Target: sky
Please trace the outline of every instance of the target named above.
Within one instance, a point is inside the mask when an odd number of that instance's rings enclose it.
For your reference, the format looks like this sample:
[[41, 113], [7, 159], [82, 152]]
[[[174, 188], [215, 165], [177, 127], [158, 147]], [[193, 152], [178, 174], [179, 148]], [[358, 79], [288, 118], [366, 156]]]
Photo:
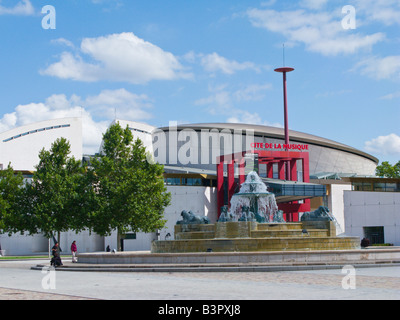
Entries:
[[102, 135], [114, 118], [142, 122], [159, 127], [174, 121], [181, 123], [235, 122], [283, 127], [282, 75], [273, 70], [284, 65], [296, 69], [287, 75], [289, 129], [316, 135], [343, 143], [371, 154], [381, 160], [395, 164], [400, 158], [400, 0], [307, 0], [295, 1], [177, 0], [172, 1], [158, 0], [0, 0], [0, 133], [32, 122], [72, 116], [83, 117], [84, 152], [93, 154], [98, 151]]

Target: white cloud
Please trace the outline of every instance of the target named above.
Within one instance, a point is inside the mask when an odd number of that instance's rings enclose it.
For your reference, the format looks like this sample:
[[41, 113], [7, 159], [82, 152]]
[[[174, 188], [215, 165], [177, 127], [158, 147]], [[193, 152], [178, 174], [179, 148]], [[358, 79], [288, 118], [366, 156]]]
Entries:
[[58, 44], [68, 47], [73, 48], [75, 48], [74, 44], [70, 41], [64, 38], [60, 38], [52, 40], [51, 39], [51, 43]]
[[398, 92], [394, 92], [381, 97], [380, 98], [380, 99], [385, 100], [390, 100], [398, 98], [400, 98], [400, 91], [396, 91]]
[[33, 15], [35, 12], [30, 0], [21, 0], [21, 1], [17, 3], [14, 7], [8, 8], [1, 5], [0, 6], [0, 15]]
[[[73, 54], [69, 52], [63, 52], [59, 61], [40, 71], [41, 74], [53, 76], [65, 79], [90, 82], [105, 80], [127, 82], [135, 84], [144, 84], [153, 80], [171, 80], [183, 78], [190, 78], [192, 75], [184, 70], [184, 68], [173, 54], [165, 51], [157, 46], [138, 37], [132, 33], [121, 33], [95, 38], [86, 38], [82, 40], [80, 49], [81, 54]], [[92, 62], [88, 62], [80, 55], [82, 54], [87, 55]]]
[[254, 63], [250, 62], [244, 62], [240, 63], [234, 60], [228, 60], [227, 58], [223, 57], [218, 54], [214, 52], [214, 53], [206, 55], [201, 58], [201, 64], [206, 71], [213, 73], [217, 72], [221, 72], [225, 74], [233, 74], [237, 72], [237, 71], [241, 71], [250, 69], [260, 73], [260, 69]]
[[400, 155], [400, 137], [396, 134], [393, 133], [386, 136], [380, 136], [370, 141], [365, 142], [365, 150], [369, 152], [376, 153], [384, 155]]
[[100, 94], [88, 97], [83, 99], [77, 95], [73, 95], [69, 98], [63, 94], [55, 94], [49, 97], [43, 102], [24, 104], [26, 105], [18, 105], [12, 113], [5, 114], [0, 120], [0, 133], [15, 127], [39, 121], [69, 117], [81, 117], [83, 125], [83, 149], [84, 153], [94, 153], [98, 152], [102, 137], [110, 122], [115, 118], [115, 113], [120, 118], [139, 121], [150, 119], [151, 115], [148, 111], [152, 106], [149, 98], [145, 95], [138, 95], [123, 89], [118, 90], [104, 90]]
[[365, 75], [378, 80], [387, 79], [400, 79], [400, 56], [388, 56], [383, 58], [377, 57], [371, 57], [363, 60], [356, 64], [356, 66], [351, 71], [360, 70], [361, 74]]
[[[379, 32], [374, 34], [366, 35], [343, 29], [341, 22], [343, 17], [336, 12], [329, 12], [323, 11], [309, 12], [303, 9], [288, 11], [282, 11], [254, 9], [248, 9], [247, 15], [253, 26], [266, 29], [269, 31], [281, 34], [285, 36], [290, 45], [303, 43], [308, 51], [320, 53], [326, 56], [335, 56], [339, 54], [352, 54], [362, 49], [369, 50], [377, 43], [385, 39], [385, 34]], [[324, 3], [319, 1], [308, 1], [309, 6], [314, 3], [315, 9]]]
[[377, 22], [382, 23], [387, 26], [396, 24], [400, 24], [400, 2], [397, 0], [378, 0], [380, 1], [372, 0], [357, 0], [355, 6], [357, 9], [357, 14], [365, 16], [366, 22], [376, 21]]
[[260, 117], [258, 113], [251, 113], [247, 111], [243, 110], [235, 110], [235, 115], [227, 119], [228, 124], [229, 123], [239, 123], [252, 124], [269, 126], [278, 127], [282, 128], [283, 126], [279, 123], [272, 123]]

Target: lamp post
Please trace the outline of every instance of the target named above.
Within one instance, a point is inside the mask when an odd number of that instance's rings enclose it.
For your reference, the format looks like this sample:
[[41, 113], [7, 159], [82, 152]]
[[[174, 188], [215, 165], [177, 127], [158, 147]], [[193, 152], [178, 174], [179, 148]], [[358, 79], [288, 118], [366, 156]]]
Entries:
[[[289, 136], [288, 117], [287, 100], [287, 96], [286, 73], [293, 71], [294, 71], [294, 68], [288, 67], [281, 67], [283, 68], [278, 68], [273, 71], [281, 73], [283, 74], [283, 87], [284, 107], [284, 121], [285, 139], [285, 143], [287, 147], [289, 145]], [[291, 180], [289, 162], [286, 162], [286, 178], [287, 180]], [[285, 149], [288, 150], [287, 148]]]

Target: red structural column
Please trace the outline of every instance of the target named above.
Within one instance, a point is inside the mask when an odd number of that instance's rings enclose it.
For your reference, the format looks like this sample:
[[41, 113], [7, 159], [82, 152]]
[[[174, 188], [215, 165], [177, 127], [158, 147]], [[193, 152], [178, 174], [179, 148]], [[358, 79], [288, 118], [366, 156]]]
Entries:
[[285, 162], [281, 161], [279, 162], [278, 163], [278, 178], [281, 180], [285, 180]]
[[227, 166], [228, 180], [228, 200], [229, 198], [230, 200], [234, 193], [234, 165], [235, 163], [233, 159]]
[[245, 160], [243, 157], [239, 162], [239, 183], [240, 185], [244, 183], [245, 181]]
[[273, 177], [273, 164], [274, 163], [270, 162], [268, 163], [267, 164], [267, 177], [272, 179]]
[[290, 159], [290, 167], [291, 177], [291, 181], [297, 181], [297, 161], [296, 159], [292, 159], [291, 161]]
[[[303, 181], [308, 183], [309, 181], [310, 183], [309, 164], [309, 153], [303, 153]], [[311, 210], [310, 199], [305, 199], [304, 202], [304, 211], [302, 212], [306, 212]], [[298, 212], [297, 215], [298, 217]]]
[[310, 181], [309, 168], [309, 154], [307, 153], [302, 153], [302, 164], [303, 178], [303, 182], [308, 182]]
[[217, 194], [218, 214], [218, 219], [221, 213], [221, 207], [224, 206], [224, 191], [223, 186], [224, 180], [224, 176], [223, 172], [224, 164], [223, 160], [220, 159], [220, 161], [217, 165]]

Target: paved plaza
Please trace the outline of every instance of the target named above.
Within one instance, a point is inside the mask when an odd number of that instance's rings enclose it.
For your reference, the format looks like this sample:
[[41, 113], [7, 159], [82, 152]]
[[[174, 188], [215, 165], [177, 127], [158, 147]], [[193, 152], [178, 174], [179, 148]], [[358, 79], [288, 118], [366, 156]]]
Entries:
[[279, 272], [187, 272], [183, 273], [175, 272], [66, 272], [56, 271], [52, 276], [54, 287], [48, 286], [49, 272], [29, 269], [35, 265], [47, 261], [0, 261], [0, 300], [48, 300], [83, 300], [87, 299], [124, 300], [242, 300], [269, 300], [273, 299], [298, 300], [320, 300], [343, 299], [348, 300], [383, 299], [400, 300], [400, 266], [384, 266], [369, 268], [355, 268], [354, 288], [344, 289], [343, 285], [346, 275], [340, 269]]

